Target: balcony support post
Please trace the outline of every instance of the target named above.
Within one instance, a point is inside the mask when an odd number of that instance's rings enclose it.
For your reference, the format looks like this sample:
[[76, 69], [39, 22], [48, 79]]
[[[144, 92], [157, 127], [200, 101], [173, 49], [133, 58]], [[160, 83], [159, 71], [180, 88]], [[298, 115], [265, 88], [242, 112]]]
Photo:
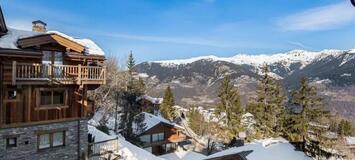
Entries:
[[12, 61], [12, 85], [16, 85], [16, 69], [17, 71], [16, 66], [16, 61]]
[[80, 86], [81, 84], [81, 80], [82, 74], [81, 76], [82, 72], [81, 65], [80, 63], [78, 66], [78, 76], [77, 81], [79, 82], [77, 82]]

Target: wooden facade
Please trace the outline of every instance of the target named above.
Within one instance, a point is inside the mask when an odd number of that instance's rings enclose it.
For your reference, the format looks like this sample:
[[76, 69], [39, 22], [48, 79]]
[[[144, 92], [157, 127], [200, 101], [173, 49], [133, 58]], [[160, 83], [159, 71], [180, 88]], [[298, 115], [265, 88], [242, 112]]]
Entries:
[[0, 48], [0, 128], [8, 128], [26, 125], [51, 122], [54, 121], [62, 121], [68, 119], [75, 119], [86, 118], [94, 113], [94, 103], [87, 98], [87, 91], [98, 87], [106, 82], [106, 67], [103, 65], [105, 56], [89, 55], [84, 54], [84, 46], [77, 43], [58, 34], [45, 34], [41, 35], [17, 40], [18, 49], [12, 49]]
[[[150, 136], [150, 142], [146, 142], [143, 146], [145, 149], [150, 148], [149, 151], [151, 151], [153, 154], [158, 155], [164, 154], [169, 152], [173, 152], [177, 147], [179, 142], [185, 141], [187, 139], [186, 135], [182, 133], [181, 129], [175, 127], [171, 125], [162, 122], [142, 133], [140, 136]], [[164, 139], [162, 140], [154, 141], [153, 139], [153, 135], [155, 134], [159, 134], [160, 133], [164, 133]], [[166, 146], [170, 144], [170, 148]]]

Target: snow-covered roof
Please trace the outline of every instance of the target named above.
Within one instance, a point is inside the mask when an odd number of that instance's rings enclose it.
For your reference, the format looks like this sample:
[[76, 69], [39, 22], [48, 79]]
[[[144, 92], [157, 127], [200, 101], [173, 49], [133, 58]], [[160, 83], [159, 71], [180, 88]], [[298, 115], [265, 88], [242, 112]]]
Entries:
[[90, 55], [99, 55], [103, 56], [104, 54], [103, 50], [94, 42], [92, 40], [88, 39], [75, 38], [67, 35], [63, 33], [56, 31], [49, 31], [46, 33], [51, 34], [56, 34], [63, 37], [80, 44], [85, 47], [85, 54]]
[[119, 136], [118, 141], [118, 146], [119, 149], [117, 153], [125, 160], [165, 160], [163, 159], [158, 157], [145, 150], [134, 145], [125, 140], [123, 137]]
[[201, 160], [206, 158], [208, 157], [202, 154], [198, 153], [197, 153], [193, 151], [179, 151], [175, 152], [167, 154], [166, 154], [158, 157], [163, 158], [167, 160]]
[[1, 37], [0, 40], [0, 48], [17, 49], [19, 49], [17, 45], [17, 41], [22, 38], [27, 38], [36, 36], [41, 35], [50, 34], [54, 34], [58, 35], [75, 42], [85, 47], [84, 53], [87, 55], [98, 55], [103, 56], [104, 54], [103, 50], [94, 42], [93, 41], [88, 39], [74, 38], [63, 33], [57, 31], [39, 32], [20, 30], [9, 28], [7, 34]]
[[139, 97], [138, 96], [137, 101], [143, 99], [145, 99], [149, 101], [154, 104], [161, 104], [163, 100], [163, 98], [157, 98], [146, 95], [144, 95]]
[[245, 151], [253, 151], [245, 157], [249, 160], [312, 160], [302, 152], [298, 151], [295, 150], [294, 146], [291, 145], [287, 140], [280, 138], [277, 139], [270, 139], [258, 140], [240, 147], [235, 147], [219, 152], [218, 152], [207, 157], [207, 159], [211, 158], [215, 158], [238, 153]]
[[0, 48], [14, 49], [18, 49], [17, 44], [18, 39], [35, 36], [40, 35], [46, 34], [45, 33], [20, 30], [9, 28], [8, 27], [8, 32], [0, 38]]
[[92, 134], [95, 139], [95, 142], [100, 142], [110, 140], [116, 138], [115, 136], [108, 135], [105, 133], [99, 130], [95, 127], [90, 125], [88, 125], [88, 133]]
[[355, 137], [346, 137], [346, 143], [349, 145], [355, 145]]
[[[142, 114], [144, 115], [144, 119], [143, 123], [145, 124], [145, 130], [143, 132], [148, 130], [161, 123], [163, 123], [173, 126], [177, 128], [183, 128], [183, 127], [174, 123], [173, 123], [166, 119], [160, 116], [157, 116], [149, 113], [143, 112], [140, 114], [136, 116], [138, 116]], [[135, 128], [135, 124], [134, 123], [133, 128]], [[139, 134], [141, 133], [137, 133], [135, 134]]]

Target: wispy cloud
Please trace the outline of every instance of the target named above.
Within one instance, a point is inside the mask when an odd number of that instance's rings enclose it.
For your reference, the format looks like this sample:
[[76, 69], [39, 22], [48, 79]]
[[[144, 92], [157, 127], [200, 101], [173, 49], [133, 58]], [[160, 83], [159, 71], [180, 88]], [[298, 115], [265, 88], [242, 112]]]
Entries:
[[103, 36], [116, 38], [120, 38], [134, 40], [143, 41], [158, 42], [169, 43], [182, 44], [197, 45], [208, 46], [225, 48], [232, 47], [229, 43], [216, 41], [202, 38], [188, 37], [183, 37], [163, 36], [157, 36], [137, 35], [128, 34], [114, 33], [97, 33], [98, 35]]
[[355, 10], [353, 6], [349, 2], [344, 0], [342, 2], [330, 5], [318, 7], [306, 10], [283, 18], [278, 21], [278, 25], [284, 30], [289, 31], [312, 31], [325, 30], [334, 29], [345, 25], [355, 21]]
[[301, 42], [293, 41], [287, 41], [288, 44], [295, 46], [298, 48], [302, 49], [311, 50], [318, 50], [316, 48], [312, 47]]

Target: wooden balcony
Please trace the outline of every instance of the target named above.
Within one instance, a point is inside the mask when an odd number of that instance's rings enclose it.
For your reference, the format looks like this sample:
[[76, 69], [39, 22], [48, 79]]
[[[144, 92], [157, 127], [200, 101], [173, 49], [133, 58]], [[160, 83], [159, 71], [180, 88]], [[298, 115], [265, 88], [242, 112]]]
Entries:
[[49, 84], [75, 84], [80, 85], [89, 84], [98, 85], [105, 84], [106, 80], [106, 67], [98, 66], [92, 66], [72, 65], [46, 64], [24, 63], [18, 63], [13, 60], [11, 69], [12, 73], [11, 82], [12, 85], [21, 84], [44, 84], [42, 83]]

